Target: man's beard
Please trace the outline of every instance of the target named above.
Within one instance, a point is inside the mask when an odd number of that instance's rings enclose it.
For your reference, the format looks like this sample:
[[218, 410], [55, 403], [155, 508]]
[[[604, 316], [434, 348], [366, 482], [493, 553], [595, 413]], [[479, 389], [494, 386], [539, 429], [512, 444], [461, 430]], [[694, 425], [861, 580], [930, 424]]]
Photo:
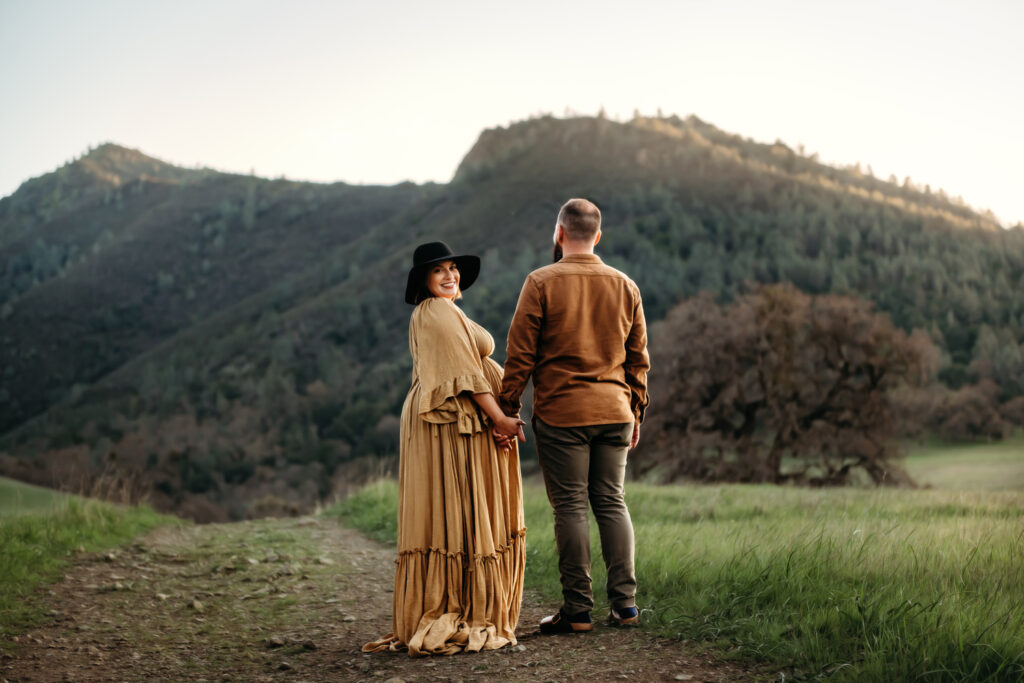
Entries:
[[553, 247], [553, 263], [557, 263], [561, 260], [563, 256], [562, 249], [560, 244], [556, 243]]

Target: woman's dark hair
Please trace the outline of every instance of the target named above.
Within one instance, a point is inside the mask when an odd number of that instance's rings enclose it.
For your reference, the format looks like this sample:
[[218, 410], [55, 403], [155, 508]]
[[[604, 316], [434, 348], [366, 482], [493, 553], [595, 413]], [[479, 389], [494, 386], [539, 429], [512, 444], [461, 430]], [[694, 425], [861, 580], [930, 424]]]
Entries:
[[423, 279], [415, 292], [414, 303], [418, 304], [425, 300], [435, 296], [429, 290], [426, 284], [426, 276], [430, 273], [425, 271]]

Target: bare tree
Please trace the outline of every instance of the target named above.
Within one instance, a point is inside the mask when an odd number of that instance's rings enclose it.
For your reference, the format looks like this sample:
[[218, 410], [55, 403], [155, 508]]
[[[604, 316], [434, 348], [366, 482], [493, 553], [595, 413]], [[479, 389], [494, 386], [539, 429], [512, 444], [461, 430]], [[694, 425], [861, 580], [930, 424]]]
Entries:
[[869, 303], [853, 297], [827, 296], [812, 298], [790, 285], [761, 286], [726, 308], [718, 306], [708, 292], [677, 305], [652, 332], [652, 412], [646, 442], [634, 461], [639, 472], [662, 478], [837, 485], [853, 482], [861, 471], [877, 484], [910, 482], [893, 461], [898, 452], [892, 442], [894, 427], [890, 390], [901, 385], [925, 383], [937, 368], [938, 353], [924, 333], [908, 335], [894, 327], [887, 317], [873, 312]]

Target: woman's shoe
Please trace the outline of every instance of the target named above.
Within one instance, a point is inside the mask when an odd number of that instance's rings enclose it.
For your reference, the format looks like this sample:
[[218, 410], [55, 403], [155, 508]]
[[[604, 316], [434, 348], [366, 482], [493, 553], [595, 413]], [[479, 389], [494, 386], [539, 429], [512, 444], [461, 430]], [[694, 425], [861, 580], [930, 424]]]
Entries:
[[621, 610], [611, 609], [609, 619], [610, 624], [616, 626], [639, 626], [639, 614], [638, 609], [634, 606], [620, 609]]
[[591, 631], [593, 626], [589, 612], [584, 612], [574, 615], [567, 615], [560, 611], [557, 614], [548, 616], [543, 618], [540, 623], [540, 633], [548, 634], [578, 633]]

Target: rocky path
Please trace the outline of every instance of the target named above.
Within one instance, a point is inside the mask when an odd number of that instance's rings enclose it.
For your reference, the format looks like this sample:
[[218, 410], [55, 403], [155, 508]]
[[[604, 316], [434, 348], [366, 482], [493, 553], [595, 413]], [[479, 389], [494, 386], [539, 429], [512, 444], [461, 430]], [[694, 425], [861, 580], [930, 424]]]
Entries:
[[0, 680], [9, 681], [600, 681], [751, 681], [753, 674], [739, 665], [715, 661], [682, 644], [652, 637], [641, 631], [598, 626], [589, 635], [546, 637], [535, 634], [537, 621], [551, 608], [528, 594], [525, 598], [517, 647], [476, 654], [414, 659], [404, 653], [363, 654], [359, 647], [389, 631], [394, 552], [327, 518], [311, 517], [160, 529], [110, 554], [82, 554], [67, 571], [63, 581], [47, 588], [42, 597], [50, 611], [48, 623], [19, 637], [14, 649], [0, 660]]

